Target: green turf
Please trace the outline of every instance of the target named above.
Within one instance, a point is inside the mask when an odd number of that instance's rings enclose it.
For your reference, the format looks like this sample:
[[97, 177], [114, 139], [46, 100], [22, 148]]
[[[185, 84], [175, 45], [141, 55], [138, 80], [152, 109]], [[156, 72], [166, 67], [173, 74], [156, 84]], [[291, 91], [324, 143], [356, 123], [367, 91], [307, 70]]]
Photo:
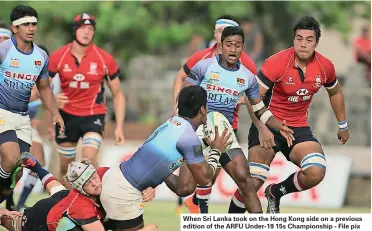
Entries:
[[[158, 225], [158, 231], [175, 231], [179, 230], [180, 220], [180, 216], [175, 214], [176, 202], [168, 202], [157, 201], [145, 204], [145, 213], [144, 217], [146, 223], [154, 223]], [[281, 213], [371, 213], [371, 209], [366, 207], [346, 207], [339, 209], [328, 209], [306, 208], [301, 208], [297, 207], [295, 208], [281, 208]], [[228, 208], [228, 204], [215, 204], [211, 203], [209, 211], [212, 213], [226, 213]], [[37, 201], [46, 196], [46, 194], [33, 194], [30, 198], [27, 204], [30, 206], [34, 204]], [[188, 210], [184, 207], [183, 211], [185, 214]], [[0, 227], [0, 231], [6, 230]]]

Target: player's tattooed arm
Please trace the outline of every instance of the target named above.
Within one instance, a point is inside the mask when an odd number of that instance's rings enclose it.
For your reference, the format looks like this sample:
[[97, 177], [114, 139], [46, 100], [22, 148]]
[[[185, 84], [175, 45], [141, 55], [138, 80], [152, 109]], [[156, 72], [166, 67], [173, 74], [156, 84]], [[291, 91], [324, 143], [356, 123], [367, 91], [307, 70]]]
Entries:
[[172, 174], [165, 179], [165, 182], [169, 189], [174, 192], [177, 196], [184, 197], [191, 195], [194, 191], [196, 187], [196, 183], [190, 171], [186, 165], [182, 165], [180, 168], [179, 176]]

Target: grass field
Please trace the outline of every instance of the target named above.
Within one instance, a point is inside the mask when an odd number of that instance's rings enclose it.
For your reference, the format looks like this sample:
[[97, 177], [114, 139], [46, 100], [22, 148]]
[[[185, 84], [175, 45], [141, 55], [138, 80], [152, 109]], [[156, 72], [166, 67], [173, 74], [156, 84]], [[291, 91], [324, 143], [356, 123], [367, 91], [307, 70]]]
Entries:
[[[175, 208], [176, 202], [171, 202], [155, 201], [145, 205], [145, 213], [144, 217], [146, 223], [154, 223], [158, 225], [158, 231], [178, 231], [180, 223], [180, 216], [175, 214]], [[341, 209], [328, 209], [306, 208], [281, 208], [281, 213], [370, 213], [372, 209], [365, 207], [345, 207]], [[210, 213], [226, 213], [228, 208], [228, 204], [211, 204], [209, 209]], [[47, 195], [45, 194], [33, 194], [29, 199], [27, 205], [31, 206], [33, 204]], [[185, 207], [182, 212], [187, 213], [187, 209]], [[6, 230], [0, 227], [0, 231]], [[5, 203], [1, 205], [5, 206]]]

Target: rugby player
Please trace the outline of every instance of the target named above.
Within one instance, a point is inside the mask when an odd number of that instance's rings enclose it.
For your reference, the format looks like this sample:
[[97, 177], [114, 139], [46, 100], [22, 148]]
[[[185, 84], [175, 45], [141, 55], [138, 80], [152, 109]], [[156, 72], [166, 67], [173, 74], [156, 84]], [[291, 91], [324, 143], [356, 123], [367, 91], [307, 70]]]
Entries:
[[[221, 46], [217, 46], [221, 41], [221, 35], [224, 28], [231, 26], [239, 26], [238, 20], [234, 17], [230, 15], [223, 15], [217, 19], [214, 32], [214, 37], [217, 42], [214, 46], [197, 52], [192, 55], [178, 72], [175, 78], [173, 88], [173, 96], [174, 114], [177, 115], [176, 104], [177, 95], [182, 88], [182, 86], [192, 68], [201, 60], [217, 56], [222, 53]], [[219, 167], [212, 181], [208, 186], [202, 187], [197, 187], [193, 197], [190, 197], [185, 200], [185, 204], [191, 213], [200, 213], [199, 203], [199, 199], [202, 200], [200, 206], [204, 206], [207, 202], [212, 190], [212, 185], [215, 181], [219, 173], [220, 169]], [[259, 126], [260, 130], [260, 140], [262, 145], [270, 148], [273, 143], [273, 136], [265, 126]], [[243, 66], [254, 74], [257, 74], [257, 70], [254, 61], [243, 51], [239, 60]], [[238, 112], [240, 103], [244, 102], [241, 97], [234, 111], [234, 117], [232, 125], [236, 136], [238, 127]], [[251, 106], [247, 105], [250, 111], [250, 115], [254, 117]], [[257, 119], [253, 117], [253, 123], [260, 123]]]
[[0, 42], [4, 41], [10, 38], [12, 34], [12, 33], [9, 29], [8, 25], [5, 22], [1, 21], [0, 22]]
[[[228, 140], [231, 134], [227, 128], [220, 135], [217, 128], [214, 141], [208, 140], [212, 148], [207, 162], [203, 156], [202, 145], [195, 131], [201, 124], [205, 124], [207, 119], [207, 93], [201, 86], [190, 86], [181, 90], [178, 99], [178, 112], [179, 116], [174, 116], [159, 126], [129, 160], [123, 162], [111, 168], [107, 172], [103, 178], [102, 185], [102, 192], [100, 199], [110, 221], [110, 228], [114, 230], [138, 230], [143, 227], [143, 209], [141, 191], [146, 188], [150, 187], [155, 188], [164, 181], [169, 188], [179, 196], [187, 196], [194, 192], [197, 183], [201, 185], [209, 184], [215, 173], [221, 153], [230, 143]], [[180, 172], [178, 176], [171, 174], [180, 167]], [[125, 199], [119, 195], [128, 195]]]
[[56, 126], [56, 134], [55, 139], [58, 146], [57, 149], [60, 154], [60, 161], [61, 165], [60, 172], [63, 177], [66, 173], [68, 164], [75, 159], [77, 142], [82, 137], [82, 156], [90, 160], [95, 167], [98, 167], [96, 157], [101, 144], [105, 124], [106, 104], [104, 93], [104, 82], [106, 81], [113, 95], [113, 99], [116, 121], [115, 140], [118, 145], [124, 142], [123, 128], [125, 115], [125, 99], [121, 89], [119, 77], [120, 71], [118, 66], [112, 55], [95, 45], [93, 40], [95, 33], [96, 20], [94, 16], [84, 13], [74, 17], [73, 35], [75, 39], [70, 43], [56, 50], [50, 57], [49, 69], [49, 73], [52, 78], [58, 73], [61, 84], [61, 93], [56, 95], [62, 117], [66, 122], [66, 131], [62, 133], [58, 133], [58, 126]]
[[[321, 34], [320, 25], [315, 18], [306, 16], [299, 20], [293, 29], [293, 46], [273, 55], [266, 60], [258, 74], [257, 80], [260, 86], [260, 95], [264, 97], [265, 104], [278, 119], [286, 121], [288, 126], [293, 130], [294, 140], [293, 145], [288, 146], [285, 141], [277, 132], [273, 131], [275, 138], [275, 147], [271, 150], [265, 150], [259, 146], [256, 127], [252, 125], [249, 132], [249, 148], [248, 161], [260, 169], [261, 174], [254, 178], [256, 191], [258, 191], [264, 182], [269, 172], [269, 167], [276, 153], [280, 151], [288, 160], [301, 168], [280, 183], [268, 185], [265, 190], [265, 195], [268, 201], [267, 213], [279, 213], [280, 198], [285, 195], [306, 190], [316, 186], [323, 180], [326, 170], [326, 158], [319, 142], [312, 133], [308, 123], [307, 112], [314, 94], [318, 92], [320, 88], [324, 86], [328, 92], [329, 98], [338, 123], [337, 137], [341, 144], [345, 144], [349, 138], [348, 126], [346, 118], [344, 99], [342, 89], [337, 79], [334, 66], [331, 61], [315, 50], [319, 42]], [[241, 213], [246, 210], [240, 204], [237, 196], [231, 201], [229, 213]]]
[[12, 9], [10, 17], [12, 24], [11, 28], [13, 35], [11, 38], [0, 43], [0, 146], [1, 159], [0, 174], [0, 185], [8, 180], [15, 167], [16, 160], [19, 158], [21, 152], [28, 152], [32, 143], [32, 132], [30, 118], [28, 114], [28, 105], [33, 87], [36, 84], [41, 99], [47, 110], [49, 110], [53, 116], [53, 123], [58, 123], [62, 132], [64, 129], [64, 123], [56, 105], [55, 99], [50, 87], [47, 68], [48, 64], [48, 54], [32, 42], [37, 29], [38, 14], [35, 9], [29, 6], [19, 5]]
[[[292, 143], [291, 136], [291, 130], [273, 116], [270, 111], [263, 104], [259, 95], [259, 88], [254, 74], [240, 63], [239, 59], [244, 47], [244, 33], [242, 29], [238, 27], [226, 27], [222, 33], [220, 47], [223, 54], [210, 58], [199, 61], [191, 70], [184, 84], [185, 86], [194, 85], [199, 85], [206, 89], [208, 93], [208, 110], [221, 112], [232, 123], [235, 108], [240, 97], [245, 93], [246, 105], [251, 104], [255, 114], [253, 117], [257, 116], [262, 122], [259, 126], [265, 126], [264, 124], [274, 128], [286, 138], [288, 143]], [[228, 151], [222, 154], [220, 162], [225, 171], [229, 174], [239, 187], [242, 192], [245, 206], [250, 213], [257, 213], [262, 212], [261, 205], [257, 195], [253, 187], [253, 180], [249, 173], [250, 171], [246, 158], [234, 134], [232, 134], [233, 143]], [[201, 213], [208, 213], [208, 197], [203, 198], [199, 198], [199, 202]], [[203, 137], [203, 132], [199, 132], [200, 136]], [[199, 127], [199, 131], [204, 129]]]
[[[32, 89], [30, 100], [28, 112], [31, 120], [32, 132], [32, 144], [30, 148], [30, 152], [34, 155], [41, 165], [44, 165], [44, 152], [42, 144], [43, 143], [39, 133], [37, 129], [39, 122], [36, 116], [39, 108], [41, 104], [41, 100], [39, 98], [36, 86]], [[35, 173], [30, 172], [26, 177], [23, 188], [17, 206], [14, 205], [13, 194], [8, 197], [6, 201], [6, 208], [12, 210], [23, 211], [25, 207], [25, 203], [28, 197], [29, 196], [38, 180], [38, 179]], [[47, 49], [41, 45], [37, 45], [48, 54], [49, 56]]]
[[[110, 168], [98, 168], [97, 170], [90, 164], [84, 160], [80, 162], [73, 162], [69, 164], [66, 177], [73, 187], [71, 191], [68, 190], [56, 180], [56, 178], [40, 165], [36, 159], [29, 153], [23, 153], [21, 164], [35, 172], [42, 182], [50, 197], [40, 200], [32, 207], [25, 209], [24, 214], [20, 217], [18, 213], [11, 213], [7, 212], [1, 219], [1, 225], [12, 231], [37, 231], [41, 230], [52, 231], [58, 230], [73, 231], [81, 230], [88, 231], [101, 231], [105, 230], [103, 223], [105, 216], [105, 212], [99, 202], [99, 197], [102, 187], [101, 180], [105, 173]], [[144, 202], [151, 201], [155, 195], [155, 189], [149, 188], [142, 192]], [[147, 225], [141, 230], [146, 231], [157, 231], [156, 225]], [[122, 197], [128, 195], [121, 195]]]

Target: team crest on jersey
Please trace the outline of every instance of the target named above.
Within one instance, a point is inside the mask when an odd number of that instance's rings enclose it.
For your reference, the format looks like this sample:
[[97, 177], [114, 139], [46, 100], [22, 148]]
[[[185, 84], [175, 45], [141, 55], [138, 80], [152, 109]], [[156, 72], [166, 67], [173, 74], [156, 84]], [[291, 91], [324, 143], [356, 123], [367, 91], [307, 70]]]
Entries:
[[220, 77], [219, 73], [217, 72], [211, 72], [210, 76], [210, 80], [217, 81], [219, 81]]
[[88, 74], [97, 75], [97, 63], [93, 62], [92, 63], [91, 61], [89, 70]]
[[10, 67], [15, 68], [19, 68], [19, 60], [17, 59], [11, 59], [10, 63]]
[[245, 84], [245, 80], [242, 78], [237, 78], [237, 83], [239, 86], [243, 86]]
[[315, 78], [315, 83], [314, 87], [317, 88], [321, 88], [322, 84], [322, 80], [320, 75], [317, 75]]
[[35, 60], [34, 62], [36, 67], [41, 67], [42, 63], [40, 60]]

